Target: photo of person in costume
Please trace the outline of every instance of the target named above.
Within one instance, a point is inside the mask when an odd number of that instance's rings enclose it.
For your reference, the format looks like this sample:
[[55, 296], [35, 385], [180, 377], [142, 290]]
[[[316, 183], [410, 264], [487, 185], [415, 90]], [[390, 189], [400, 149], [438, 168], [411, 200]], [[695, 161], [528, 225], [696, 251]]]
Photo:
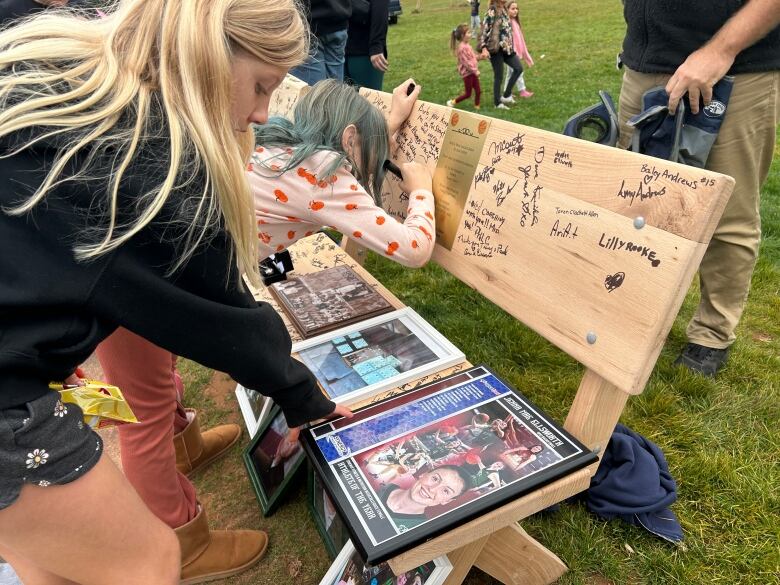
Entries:
[[366, 471], [374, 477], [385, 482], [391, 481], [397, 477], [415, 473], [425, 465], [433, 466], [433, 461], [428, 454], [418, 449], [419, 446], [412, 441], [401, 441], [374, 453], [367, 462]]
[[559, 460], [560, 456], [539, 438], [535, 432], [497, 403], [491, 403], [460, 413], [419, 429], [357, 455], [354, 459], [390, 517], [399, 529], [408, 530], [466, 503], [509, 484]]

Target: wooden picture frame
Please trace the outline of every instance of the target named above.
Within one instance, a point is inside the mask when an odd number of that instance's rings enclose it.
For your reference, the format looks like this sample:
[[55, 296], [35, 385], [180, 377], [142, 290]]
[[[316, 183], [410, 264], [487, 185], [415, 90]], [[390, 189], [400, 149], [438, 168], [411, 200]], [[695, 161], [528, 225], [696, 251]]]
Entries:
[[292, 444], [285, 441], [289, 428], [280, 407], [275, 406], [265, 421], [258, 429], [256, 435], [244, 451], [243, 458], [253, 488], [264, 516], [270, 516], [279, 505], [281, 499], [302, 469], [305, 458], [299, 442]]
[[410, 308], [404, 308], [309, 339], [293, 344], [292, 351], [314, 374], [324, 392], [330, 399], [339, 404], [352, 404], [370, 397], [384, 390], [397, 387], [409, 381], [433, 372], [439, 371], [464, 360], [464, 354], [448, 340]]
[[389, 301], [348, 265], [341, 264], [320, 271], [289, 278], [272, 284], [268, 289], [288, 316], [291, 322], [303, 339], [307, 339], [395, 310]]
[[438, 557], [416, 568], [403, 573], [403, 582], [400, 575], [396, 575], [386, 563], [373, 566], [368, 566], [363, 562], [351, 541], [347, 541], [335, 559], [333, 563], [319, 585], [337, 585], [345, 582], [349, 583], [349, 577], [355, 585], [370, 585], [371, 583], [392, 584], [402, 582], [406, 585], [442, 585], [452, 569], [452, 565], [446, 556]]
[[270, 413], [274, 405], [272, 399], [263, 395], [255, 390], [245, 388], [242, 384], [237, 384], [235, 391], [240, 410], [244, 419], [250, 438], [254, 437], [257, 431]]

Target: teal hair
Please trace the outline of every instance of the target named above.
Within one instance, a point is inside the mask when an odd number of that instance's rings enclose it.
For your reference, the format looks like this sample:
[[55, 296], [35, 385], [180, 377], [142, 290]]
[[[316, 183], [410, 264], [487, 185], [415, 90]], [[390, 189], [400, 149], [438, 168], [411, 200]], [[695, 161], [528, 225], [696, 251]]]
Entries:
[[[280, 170], [280, 174], [289, 171], [319, 151], [332, 151], [338, 155], [325, 171], [324, 175], [332, 175], [344, 162], [349, 162], [358, 181], [381, 207], [381, 187], [384, 177], [383, 165], [388, 156], [388, 128], [382, 113], [372, 105], [351, 86], [334, 80], [323, 80], [314, 85], [312, 89], [298, 101], [293, 111], [294, 122], [278, 117], [271, 118], [268, 123], [255, 129], [258, 144], [267, 147], [294, 147], [293, 154]], [[357, 129], [362, 162], [361, 168], [345, 152], [342, 144], [342, 133], [352, 123]]]

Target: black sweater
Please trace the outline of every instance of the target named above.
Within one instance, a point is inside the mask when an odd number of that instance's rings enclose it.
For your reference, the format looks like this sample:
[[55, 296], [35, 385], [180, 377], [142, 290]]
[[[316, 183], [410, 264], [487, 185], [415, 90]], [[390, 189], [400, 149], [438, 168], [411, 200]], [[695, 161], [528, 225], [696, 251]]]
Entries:
[[[290, 355], [291, 341], [282, 321], [269, 304], [257, 302], [236, 284], [235, 262], [225, 232], [219, 232], [173, 277], [164, 276], [175, 255], [171, 226], [154, 222], [122, 247], [87, 263], [74, 260], [72, 245], [86, 226], [84, 209], [94, 201], [103, 199], [104, 180], [69, 181], [57, 187], [28, 215], [11, 217], [0, 210], [0, 408], [15, 406], [45, 394], [49, 380], [62, 380], [92, 353], [98, 343], [121, 325], [167, 350], [228, 374], [245, 386], [269, 396], [281, 406], [291, 427], [329, 414], [335, 406], [318, 389], [313, 375]], [[0, 205], [6, 207], [26, 198], [43, 180], [57, 147], [51, 144], [42, 143], [0, 160]], [[165, 150], [155, 149], [144, 165], [139, 163], [122, 186], [121, 196], [126, 209], [165, 170]], [[8, 140], [2, 144], [2, 154], [8, 154]], [[156, 169], [148, 167], [151, 160], [158, 160]]]
[[[673, 73], [685, 60], [692, 53], [708, 42], [733, 14], [737, 12], [747, 1], [741, 0], [624, 0], [624, 14], [627, 25], [627, 31], [623, 45], [622, 60], [630, 69], [645, 73]], [[780, 69], [780, 27], [777, 27], [762, 39], [738, 54], [729, 72], [733, 74], [767, 71]]]
[[369, 0], [370, 6], [368, 19], [360, 20], [353, 16], [349, 21], [348, 38], [345, 54], [349, 56], [369, 56], [379, 54], [387, 55], [386, 41], [388, 29], [389, 0]]
[[349, 19], [352, 13], [352, 6], [350, 0], [304, 0], [303, 4], [306, 10], [310, 24], [312, 33], [316, 36], [323, 35], [347, 29]]
[[0, 26], [5, 26], [12, 20], [36, 13], [44, 9], [44, 6], [32, 0], [0, 0]]

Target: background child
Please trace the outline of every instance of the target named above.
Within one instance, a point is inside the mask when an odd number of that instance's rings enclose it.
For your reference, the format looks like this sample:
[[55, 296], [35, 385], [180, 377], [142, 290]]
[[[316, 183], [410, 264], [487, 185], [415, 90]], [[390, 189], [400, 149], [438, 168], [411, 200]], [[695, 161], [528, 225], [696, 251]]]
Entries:
[[[532, 67], [534, 62], [528, 50], [524, 37], [521, 24], [519, 20], [519, 12], [518, 3], [513, 1], [509, 3], [508, 13], [512, 30], [514, 49], [519, 58], [526, 62], [528, 67]], [[519, 96], [525, 98], [529, 98], [533, 96], [533, 92], [528, 91], [525, 83], [522, 70], [516, 82], [516, 86], [519, 92]]]
[[465, 87], [465, 93], [453, 99], [447, 101], [447, 106], [452, 108], [456, 104], [470, 97], [473, 89], [475, 96], [474, 100], [475, 104], [475, 109], [480, 109], [480, 104], [481, 88], [479, 82], [479, 76], [480, 74], [477, 63], [478, 57], [474, 52], [470, 44], [471, 34], [470, 28], [465, 24], [460, 24], [451, 32], [450, 46], [451, 50], [456, 53], [458, 64], [458, 71], [463, 79]]
[[470, 21], [471, 29], [475, 31], [479, 31], [480, 23], [479, 9], [480, 5], [480, 0], [469, 0], [470, 8], [471, 6]]

